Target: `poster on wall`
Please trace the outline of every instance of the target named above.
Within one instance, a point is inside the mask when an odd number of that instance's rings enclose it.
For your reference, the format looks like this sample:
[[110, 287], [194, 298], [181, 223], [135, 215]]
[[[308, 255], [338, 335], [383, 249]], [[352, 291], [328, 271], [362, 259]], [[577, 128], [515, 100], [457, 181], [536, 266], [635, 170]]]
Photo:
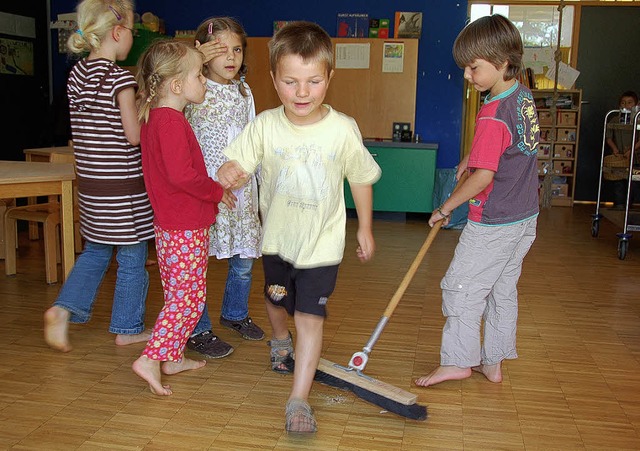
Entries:
[[336, 69], [369, 69], [370, 63], [370, 43], [362, 44], [343, 44], [337, 43], [335, 51], [335, 65]]
[[0, 74], [23, 75], [34, 76], [34, 62], [33, 43], [25, 41], [4, 38], [0, 38]]
[[366, 38], [369, 34], [369, 18], [367, 13], [338, 13], [337, 18], [337, 37], [360, 38]]
[[551, 67], [554, 63], [554, 49], [551, 47], [525, 47], [522, 62], [527, 68], [531, 68], [535, 74], [544, 74], [545, 70], [545, 67]]
[[383, 48], [383, 57], [382, 72], [391, 73], [402, 73], [404, 65], [404, 43], [398, 42], [385, 42]]
[[[559, 62], [558, 72], [558, 76], [557, 80], [559, 85], [566, 89], [571, 89], [575, 83], [576, 80], [580, 74], [580, 72], [563, 62]], [[548, 70], [545, 75], [546, 78], [550, 80], [555, 80], [556, 68], [553, 64]]]
[[422, 30], [422, 12], [395, 12], [394, 33], [394, 38], [420, 38]]

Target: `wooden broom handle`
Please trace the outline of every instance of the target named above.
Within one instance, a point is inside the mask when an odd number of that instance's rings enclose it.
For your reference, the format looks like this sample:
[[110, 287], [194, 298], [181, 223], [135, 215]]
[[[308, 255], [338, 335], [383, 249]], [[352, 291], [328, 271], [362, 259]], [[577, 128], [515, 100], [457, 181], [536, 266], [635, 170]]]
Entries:
[[[410, 267], [390, 301], [386, 309], [383, 314], [383, 317], [390, 318], [403, 295], [413, 278], [424, 257], [431, 245], [442, 226], [444, 219], [441, 219], [434, 224]], [[454, 192], [461, 186], [468, 176], [468, 171], [465, 170], [458, 181], [453, 191]]]

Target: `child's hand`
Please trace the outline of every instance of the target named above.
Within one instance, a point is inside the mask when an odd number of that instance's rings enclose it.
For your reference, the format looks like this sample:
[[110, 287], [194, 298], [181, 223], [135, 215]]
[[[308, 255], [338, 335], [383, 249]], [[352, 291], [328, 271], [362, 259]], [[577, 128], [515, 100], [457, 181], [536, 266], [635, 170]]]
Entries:
[[228, 189], [236, 187], [243, 180], [248, 178], [249, 176], [234, 159], [223, 164], [218, 170], [216, 175], [219, 182], [223, 188]]
[[364, 263], [372, 259], [374, 255], [375, 251], [375, 243], [371, 229], [359, 229], [357, 233], [357, 238], [359, 245], [356, 250], [356, 254], [360, 261]]
[[219, 56], [223, 55], [227, 50], [227, 46], [220, 43], [219, 39], [215, 39], [215, 40], [207, 42], [203, 44], [196, 40], [195, 42], [195, 46], [203, 55], [203, 64], [205, 64]]
[[236, 197], [231, 190], [225, 188], [224, 193], [221, 202], [225, 205], [231, 210], [235, 209], [237, 199]]
[[231, 188], [233, 191], [237, 190], [241, 188], [249, 182], [251, 176], [247, 174], [245, 177], [241, 177]]
[[442, 227], [446, 226], [450, 221], [451, 215], [451, 213], [448, 213], [445, 217], [441, 212], [441, 207], [432, 212], [429, 221], [429, 226], [432, 227], [440, 220], [443, 219], [441, 226]]

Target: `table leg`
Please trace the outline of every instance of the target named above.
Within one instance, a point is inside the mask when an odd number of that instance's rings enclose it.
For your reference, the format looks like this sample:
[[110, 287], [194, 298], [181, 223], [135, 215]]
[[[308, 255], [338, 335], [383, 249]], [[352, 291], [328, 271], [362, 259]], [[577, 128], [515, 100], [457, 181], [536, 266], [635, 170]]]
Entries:
[[[29, 221], [28, 225], [29, 235], [29, 240], [39, 240], [39, 231], [37, 222]], [[50, 159], [42, 159], [42, 157], [34, 157], [30, 154], [26, 154], [24, 159], [28, 162], [47, 161]], [[27, 205], [32, 205], [37, 203], [37, 197], [27, 197]]]
[[7, 208], [15, 206], [15, 199], [0, 199], [0, 259], [5, 259], [5, 244], [4, 239], [5, 233], [4, 218]]
[[64, 282], [73, 266], [75, 261], [74, 244], [73, 204], [73, 190], [71, 181], [62, 181], [61, 210], [61, 216], [60, 221], [61, 227], [62, 249], [62, 278]]

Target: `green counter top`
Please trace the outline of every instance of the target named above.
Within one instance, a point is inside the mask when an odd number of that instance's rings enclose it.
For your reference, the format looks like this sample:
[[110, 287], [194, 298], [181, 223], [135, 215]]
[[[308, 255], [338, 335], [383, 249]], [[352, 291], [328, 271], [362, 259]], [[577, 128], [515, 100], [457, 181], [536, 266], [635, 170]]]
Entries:
[[438, 143], [428, 143], [402, 142], [386, 140], [381, 141], [373, 140], [364, 140], [364, 145], [368, 148], [375, 147], [398, 148], [423, 149], [438, 150]]

